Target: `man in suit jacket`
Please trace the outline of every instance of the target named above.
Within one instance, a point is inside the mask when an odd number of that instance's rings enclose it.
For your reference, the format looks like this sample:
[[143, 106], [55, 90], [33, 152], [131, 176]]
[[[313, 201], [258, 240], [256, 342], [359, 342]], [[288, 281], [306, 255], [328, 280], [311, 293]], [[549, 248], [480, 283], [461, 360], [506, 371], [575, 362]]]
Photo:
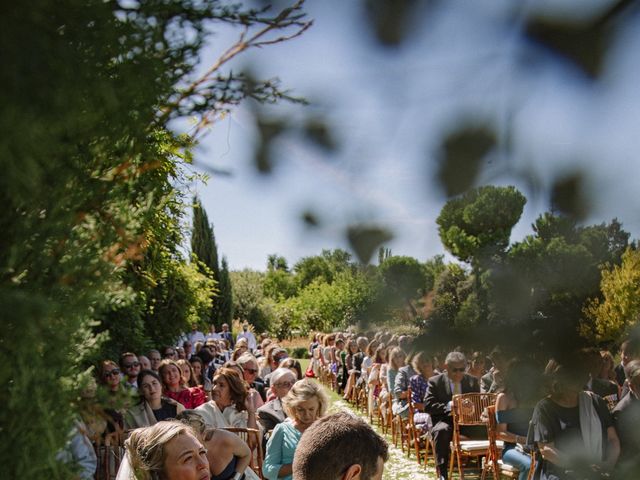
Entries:
[[477, 379], [465, 373], [466, 369], [466, 357], [460, 352], [450, 352], [447, 356], [445, 362], [445, 372], [429, 379], [425, 401], [425, 412], [430, 414], [433, 422], [432, 434], [435, 443], [436, 457], [436, 463], [440, 479], [446, 480], [448, 476], [448, 467], [453, 424], [451, 415], [452, 401], [453, 394], [480, 392], [480, 387]]
[[220, 332], [220, 336], [223, 340], [227, 340], [229, 343], [229, 349], [233, 351], [234, 345], [234, 340], [232, 334], [229, 330], [229, 325], [225, 322], [222, 326], [222, 331]]

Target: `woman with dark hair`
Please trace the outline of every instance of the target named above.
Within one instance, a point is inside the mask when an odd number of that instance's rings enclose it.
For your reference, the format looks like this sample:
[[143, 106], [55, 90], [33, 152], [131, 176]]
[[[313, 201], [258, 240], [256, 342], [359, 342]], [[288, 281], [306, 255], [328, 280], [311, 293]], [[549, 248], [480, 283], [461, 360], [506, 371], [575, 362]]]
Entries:
[[191, 387], [197, 387], [199, 384], [194, 374], [191, 364], [185, 359], [180, 359], [176, 362], [179, 367], [182, 373], [183, 381], [186, 386]]
[[211, 388], [211, 381], [207, 378], [205, 374], [206, 370], [206, 365], [202, 358], [198, 355], [193, 355], [189, 360], [193, 373], [193, 377], [195, 380], [197, 385], [203, 388], [206, 392], [210, 392]]
[[348, 375], [347, 382], [344, 389], [344, 393], [343, 397], [345, 400], [349, 400], [352, 394], [352, 390], [361, 374], [363, 359], [364, 361], [364, 353], [361, 352], [357, 342], [355, 339], [351, 339], [347, 344], [347, 354], [345, 360], [346, 367]]
[[197, 407], [206, 402], [206, 395], [203, 389], [199, 387], [187, 387], [184, 383], [181, 370], [178, 364], [173, 360], [166, 359], [161, 362], [159, 370], [160, 377], [162, 380], [165, 396], [174, 400], [180, 403], [186, 408], [192, 409]]
[[487, 362], [487, 359], [485, 355], [478, 351], [474, 351], [470, 358], [469, 365], [467, 370], [467, 374], [475, 377], [479, 380], [485, 375], [486, 371], [485, 366]]
[[253, 408], [253, 400], [249, 395], [249, 387], [236, 370], [223, 367], [216, 372], [213, 381], [213, 385], [211, 393], [212, 399], [199, 407], [195, 410], [204, 418], [207, 427], [212, 428], [237, 427], [247, 428], [257, 428], [256, 412]]
[[296, 376], [296, 380], [299, 380], [303, 378], [302, 370], [301, 365], [299, 361], [293, 358], [287, 358], [281, 362], [279, 368], [287, 368], [291, 370]]
[[151, 370], [143, 370], [138, 376], [140, 400], [138, 404], [132, 407], [125, 412], [124, 422], [125, 428], [128, 429], [150, 426], [160, 421], [175, 418], [178, 414], [184, 410], [184, 406], [174, 400], [162, 396], [162, 383], [158, 374]]
[[522, 446], [526, 444], [529, 424], [535, 405], [541, 396], [541, 375], [536, 367], [528, 363], [520, 361], [515, 361], [510, 364], [505, 377], [504, 391], [498, 394], [496, 400], [497, 439], [504, 442], [502, 457], [503, 463], [516, 467], [519, 471], [519, 480], [526, 480], [530, 469], [531, 461], [530, 455], [523, 450]]
[[533, 412], [530, 437], [539, 450], [542, 460], [536, 464], [535, 479], [554, 479], [593, 478], [600, 471], [608, 471], [614, 467], [620, 452], [620, 443], [606, 404], [602, 398], [590, 392], [582, 391], [589, 374], [584, 367], [586, 359], [577, 354], [568, 363], [550, 362], [546, 370], [550, 375], [550, 395], [539, 402]]

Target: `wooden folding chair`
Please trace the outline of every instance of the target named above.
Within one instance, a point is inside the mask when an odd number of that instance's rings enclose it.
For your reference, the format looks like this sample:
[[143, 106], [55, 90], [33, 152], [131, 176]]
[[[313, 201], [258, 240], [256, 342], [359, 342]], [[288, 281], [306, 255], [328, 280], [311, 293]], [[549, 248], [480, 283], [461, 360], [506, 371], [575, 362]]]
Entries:
[[482, 473], [482, 479], [484, 480], [488, 471], [491, 470], [495, 480], [499, 480], [503, 476], [509, 478], [517, 478], [519, 474], [518, 469], [509, 465], [503, 463], [501, 459], [502, 442], [497, 440], [497, 425], [495, 404], [487, 407], [487, 431], [489, 443], [489, 448]]
[[496, 393], [469, 393], [453, 396], [452, 401], [453, 435], [451, 446], [452, 451], [449, 468], [449, 472], [453, 473], [455, 464], [457, 463], [460, 480], [464, 480], [464, 462], [470, 459], [479, 459], [488, 454], [489, 446], [489, 439], [470, 440], [463, 436], [460, 431], [461, 427], [481, 426], [486, 428], [486, 423], [482, 416], [487, 408], [495, 404]]
[[261, 434], [259, 430], [250, 428], [232, 427], [225, 427], [224, 429], [237, 435], [251, 447], [252, 445], [251, 453], [250, 468], [257, 474], [259, 478], [264, 479], [262, 472], [263, 461], [264, 459]]
[[97, 458], [97, 467], [95, 477], [96, 480], [115, 480], [120, 464], [125, 456], [124, 443], [124, 437], [121, 432], [115, 432], [105, 436], [104, 440], [100, 439], [96, 442], [94, 446]]
[[382, 433], [386, 435], [391, 428], [392, 406], [392, 394], [389, 392], [387, 392], [386, 399], [383, 403], [379, 399], [379, 414], [381, 425]]
[[[508, 478], [518, 478], [519, 474], [518, 469], [510, 465], [503, 463], [500, 457], [502, 452], [503, 442], [497, 439], [497, 422], [495, 404], [487, 408], [487, 428], [489, 444], [489, 452], [486, 459], [482, 474], [482, 479], [484, 479], [488, 470], [492, 470], [493, 478], [499, 480], [502, 476]], [[531, 452], [531, 466], [528, 473], [528, 480], [532, 479], [535, 469], [535, 452]]]
[[[409, 448], [413, 447], [418, 464], [422, 464], [423, 458], [425, 467], [428, 461], [429, 449], [431, 446], [431, 451], [435, 453], [435, 446], [429, 432], [424, 433], [416, 427], [414, 416], [416, 412], [411, 394], [411, 390], [409, 388], [408, 409], [407, 428], [408, 434]], [[421, 438], [424, 442], [423, 446], [421, 446]]]

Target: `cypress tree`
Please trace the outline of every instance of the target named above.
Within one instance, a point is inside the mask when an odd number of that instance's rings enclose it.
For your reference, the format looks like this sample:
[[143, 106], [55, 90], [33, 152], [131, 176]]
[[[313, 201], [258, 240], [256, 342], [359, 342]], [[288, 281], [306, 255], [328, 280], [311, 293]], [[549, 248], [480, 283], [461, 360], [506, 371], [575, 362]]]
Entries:
[[[193, 223], [191, 239], [191, 251], [198, 259], [208, 267], [211, 278], [215, 281], [218, 288], [220, 288], [220, 270], [218, 260], [218, 253], [214, 235], [213, 226], [209, 221], [206, 211], [197, 197], [194, 197], [193, 204]], [[220, 317], [220, 294], [218, 290], [213, 299], [213, 303], [211, 312], [210, 319], [218, 328], [223, 322]]]
[[232, 286], [229, 274], [227, 259], [223, 256], [221, 263], [219, 291], [219, 301], [220, 323], [227, 323], [231, 325], [233, 317], [233, 309]]

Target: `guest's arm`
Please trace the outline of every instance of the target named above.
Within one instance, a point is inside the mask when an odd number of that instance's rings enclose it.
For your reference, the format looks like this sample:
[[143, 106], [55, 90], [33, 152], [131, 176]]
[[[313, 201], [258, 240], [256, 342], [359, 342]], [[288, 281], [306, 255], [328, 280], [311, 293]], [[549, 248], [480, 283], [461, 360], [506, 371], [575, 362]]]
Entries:
[[613, 469], [617, 461], [620, 454], [620, 443], [619, 438], [614, 427], [611, 426], [607, 428], [607, 434], [608, 446], [606, 450], [607, 452], [607, 457], [604, 463], [605, 468], [609, 469]]
[[444, 400], [439, 396], [438, 387], [435, 378], [428, 380], [427, 392], [425, 396], [424, 406], [425, 412], [433, 416], [447, 416], [450, 412], [448, 408], [449, 400]]
[[263, 474], [267, 480], [275, 480], [280, 477], [291, 475], [292, 471], [292, 464], [283, 464], [284, 430], [278, 425], [274, 430], [268, 442], [262, 470]]

